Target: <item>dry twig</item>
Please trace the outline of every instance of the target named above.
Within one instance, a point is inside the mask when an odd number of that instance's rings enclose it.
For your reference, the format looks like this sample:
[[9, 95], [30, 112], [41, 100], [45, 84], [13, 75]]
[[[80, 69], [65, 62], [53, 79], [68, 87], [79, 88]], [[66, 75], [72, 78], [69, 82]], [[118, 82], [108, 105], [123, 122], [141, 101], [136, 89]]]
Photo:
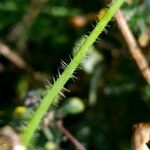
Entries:
[[149, 150], [148, 145], [149, 147], [150, 135], [150, 123], [141, 123], [134, 125], [134, 130], [132, 144], [132, 150]]
[[31, 26], [36, 18], [39, 14], [41, 10], [42, 5], [48, 0], [32, 0], [31, 3], [25, 12], [23, 16], [19, 22], [15, 25], [14, 26], [11, 31], [8, 37], [11, 41], [16, 42], [17, 47], [21, 50], [24, 49], [22, 50], [26, 49], [26, 45], [24, 41], [23, 42], [21, 37], [24, 32]]
[[84, 146], [70, 133], [63, 125], [61, 120], [59, 120], [59, 122], [58, 120], [56, 124], [60, 131], [64, 134], [65, 134], [66, 137], [76, 146], [77, 150], [86, 150]]
[[[30, 73], [31, 73], [32, 77], [36, 80], [42, 82], [44, 82], [46, 77], [45, 75], [39, 72], [34, 70], [21, 56], [5, 44], [4, 43], [0, 41], [0, 54], [2, 55], [15, 65], [20, 69], [22, 69], [27, 72]], [[0, 66], [0, 67], [4, 67], [2, 66]]]
[[136, 41], [132, 32], [128, 26], [126, 21], [123, 16], [121, 11], [119, 10], [118, 10], [115, 16], [117, 23], [123, 35], [126, 42], [127, 42], [128, 46], [133, 58], [137, 64], [142, 74], [146, 80], [149, 85], [150, 85], [150, 69], [147, 61], [140, 48], [139, 47], [137, 42]]
[[7, 45], [1, 42], [0, 43], [0, 54], [7, 58], [9, 60], [19, 68], [22, 69], [26, 70], [30, 69], [29, 65], [14, 51], [10, 49]]

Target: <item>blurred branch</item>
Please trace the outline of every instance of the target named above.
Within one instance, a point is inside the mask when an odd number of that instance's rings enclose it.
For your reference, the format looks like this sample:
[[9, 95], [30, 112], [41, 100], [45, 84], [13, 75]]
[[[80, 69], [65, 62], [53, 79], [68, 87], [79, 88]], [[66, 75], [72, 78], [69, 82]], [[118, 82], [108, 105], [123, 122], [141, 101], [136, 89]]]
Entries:
[[27, 72], [31, 72], [32, 77], [36, 80], [42, 82], [44, 82], [46, 78], [45, 75], [39, 72], [34, 70], [20, 55], [10, 48], [5, 44], [4, 43], [0, 41], [0, 54], [7, 58], [8, 60], [14, 64], [20, 69], [22, 69], [26, 71]]
[[60, 131], [64, 134], [65, 134], [68, 139], [76, 146], [77, 150], [86, 150], [84, 146], [70, 133], [63, 125], [62, 121], [60, 120], [56, 122], [56, 124]]
[[137, 41], [136, 41], [134, 36], [132, 32], [128, 26], [126, 21], [123, 16], [121, 11], [119, 9], [115, 15], [115, 18], [120, 29], [128, 46], [133, 58], [137, 64], [142, 74], [149, 85], [150, 85], [150, 69], [147, 61], [141, 50], [138, 45]]
[[27, 62], [24, 61], [16, 52], [12, 50], [5, 44], [1, 42], [0, 43], [0, 54], [1, 54], [9, 60], [19, 68], [22, 69], [26, 70], [30, 69], [30, 67], [27, 63]]
[[141, 123], [134, 125], [134, 130], [132, 144], [132, 150], [149, 150], [150, 142], [150, 123]]
[[25, 12], [23, 16], [19, 22], [15, 25], [14, 26], [9, 35], [9, 39], [12, 41], [17, 42], [18, 46], [19, 45], [23, 44], [21, 43], [22, 41], [20, 40], [23, 33], [27, 29], [31, 26], [34, 21], [39, 14], [41, 10], [42, 4], [43, 4], [48, 0], [32, 0], [31, 3]]

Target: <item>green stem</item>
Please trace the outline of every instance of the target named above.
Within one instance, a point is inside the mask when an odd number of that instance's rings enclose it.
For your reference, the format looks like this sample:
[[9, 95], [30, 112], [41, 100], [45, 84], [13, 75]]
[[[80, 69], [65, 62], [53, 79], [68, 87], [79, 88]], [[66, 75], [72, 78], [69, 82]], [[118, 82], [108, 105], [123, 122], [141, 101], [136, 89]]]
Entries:
[[103, 16], [100, 21], [95, 27], [88, 37], [87, 37], [85, 41], [81, 46], [75, 56], [71, 61], [64, 71], [51, 88], [48, 89], [47, 93], [41, 102], [38, 108], [31, 119], [31, 120], [23, 133], [22, 137], [22, 141], [27, 147], [36, 129], [38, 128], [43, 117], [46, 113], [50, 106], [53, 104], [54, 100], [59, 93], [63, 88], [65, 84], [71, 77], [73, 73], [78, 66], [82, 60], [86, 55], [87, 52], [92, 45], [95, 41], [99, 35], [104, 29], [107, 24], [111, 19], [114, 15], [117, 10], [121, 6], [124, 1], [125, 0], [115, 0], [112, 5], [106, 12]]

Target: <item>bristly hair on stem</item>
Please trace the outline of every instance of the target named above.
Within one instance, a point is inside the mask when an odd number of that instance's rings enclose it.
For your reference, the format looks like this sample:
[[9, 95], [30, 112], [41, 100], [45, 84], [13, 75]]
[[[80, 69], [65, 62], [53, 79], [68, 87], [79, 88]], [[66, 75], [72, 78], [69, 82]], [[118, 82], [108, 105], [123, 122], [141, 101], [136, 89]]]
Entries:
[[50, 88], [49, 87], [46, 93], [47, 93], [42, 100], [39, 106], [32, 117], [29, 123], [25, 129], [22, 135], [22, 141], [24, 145], [28, 146], [36, 130], [38, 129], [41, 122], [48, 109], [52, 106], [55, 100], [55, 99], [63, 88], [66, 83], [71, 77], [76, 68], [77, 68], [86, 55], [89, 49], [96, 40], [98, 38], [99, 34], [103, 32], [107, 24], [111, 19], [122, 4], [123, 4], [124, 0], [115, 0], [110, 7], [105, 13], [102, 17], [101, 19], [94, 28], [92, 32], [91, 32], [89, 36], [86, 36], [86, 40], [84, 42], [78, 50], [74, 57], [68, 65], [67, 65], [63, 63], [64, 68], [65, 67], [63, 72], [60, 76]]

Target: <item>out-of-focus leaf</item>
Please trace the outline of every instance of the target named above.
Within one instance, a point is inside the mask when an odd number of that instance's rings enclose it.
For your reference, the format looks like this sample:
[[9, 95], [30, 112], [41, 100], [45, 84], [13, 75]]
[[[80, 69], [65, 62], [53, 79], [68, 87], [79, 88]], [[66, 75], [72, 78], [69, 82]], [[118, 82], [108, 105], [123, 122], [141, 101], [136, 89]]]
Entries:
[[67, 103], [63, 106], [63, 110], [67, 113], [70, 114], [78, 114], [83, 112], [85, 108], [84, 104], [80, 98], [76, 97], [72, 97], [68, 99], [67, 98]]

